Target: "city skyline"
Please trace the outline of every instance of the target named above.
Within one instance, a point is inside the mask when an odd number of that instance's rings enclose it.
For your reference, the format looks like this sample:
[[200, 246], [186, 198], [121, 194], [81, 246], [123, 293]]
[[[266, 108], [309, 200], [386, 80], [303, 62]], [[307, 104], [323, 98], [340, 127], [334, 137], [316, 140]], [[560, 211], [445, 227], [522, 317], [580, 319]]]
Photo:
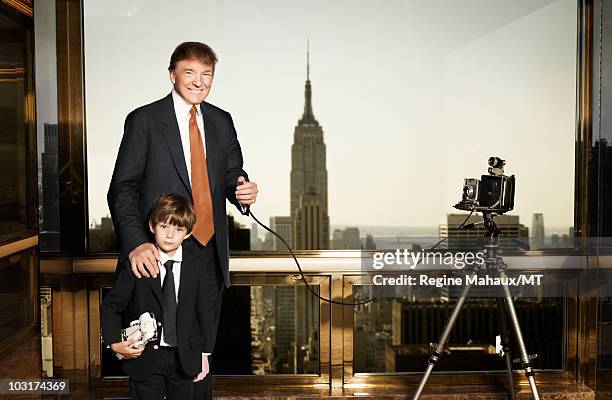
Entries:
[[[131, 109], [163, 96], [170, 90], [165, 70], [171, 49], [182, 40], [202, 38], [216, 49], [221, 59], [209, 101], [232, 112], [245, 157], [245, 168], [260, 187], [260, 195], [253, 210], [259, 219], [288, 214], [291, 131], [302, 108], [305, 38], [310, 37], [314, 105], [319, 119], [324, 122], [328, 156], [330, 226], [387, 226], [410, 227], [438, 226], [460, 197], [464, 177], [477, 177], [486, 172], [486, 159], [497, 154], [508, 161], [506, 173], [517, 175], [516, 213], [526, 225], [534, 213], [545, 213], [547, 226], [565, 229], [573, 224], [573, 156], [574, 120], [566, 110], [575, 108], [575, 9], [570, 1], [520, 1], [509, 4], [477, 2], [485, 17], [468, 27], [463, 24], [423, 26], [414, 16], [424, 12], [438, 14], [441, 25], [457, 8], [450, 2], [427, 6], [410, 1], [373, 10], [367, 5], [342, 19], [342, 32], [333, 30], [338, 27], [309, 8], [303, 16], [285, 15], [287, 9], [275, 2], [259, 6], [252, 16], [241, 2], [194, 4], [222, 17], [210, 27], [180, 28], [181, 34], [167, 35], [155, 31], [150, 23], [165, 12], [163, 3], [157, 8], [141, 5], [86, 0], [84, 5], [88, 151], [89, 190], [90, 221], [107, 215], [106, 192], [122, 131], [123, 119]], [[117, 67], [104, 56], [109, 44], [117, 44], [117, 56], [126, 61]], [[154, 49], [139, 46], [145, 36], [157, 43]], [[500, 118], [509, 122], [493, 133], [488, 130]], [[329, 17], [340, 16], [342, 3], [329, 8]], [[255, 31], [269, 39], [262, 43], [246, 36]], [[251, 221], [231, 211], [239, 223], [249, 226]], [[362, 26], [362, 13], [372, 12], [372, 19]], [[307, 19], [319, 26], [314, 33]], [[115, 31], [106, 30], [110, 18]], [[407, 18], [409, 24], [400, 24], [399, 17]], [[364, 48], [375, 52], [362, 54]]]

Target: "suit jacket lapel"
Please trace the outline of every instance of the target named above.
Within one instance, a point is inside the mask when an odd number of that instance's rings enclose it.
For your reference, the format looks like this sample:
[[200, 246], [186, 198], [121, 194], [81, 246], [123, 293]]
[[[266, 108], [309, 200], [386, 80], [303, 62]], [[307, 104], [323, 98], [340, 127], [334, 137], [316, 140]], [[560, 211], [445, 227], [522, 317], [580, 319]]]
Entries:
[[163, 114], [161, 120], [163, 127], [163, 133], [166, 141], [175, 167], [181, 180], [191, 196], [191, 187], [187, 170], [180, 134], [173, 103], [172, 94], [169, 94], [164, 100]]
[[200, 110], [203, 117], [205, 136], [206, 156], [211, 196], [214, 192], [217, 183], [215, 177], [217, 174], [217, 160], [219, 144], [218, 139], [218, 130], [209, 113], [207, 108], [207, 104], [203, 102], [200, 105]]
[[[146, 280], [152, 289], [160, 305], [163, 306], [162, 303], [162, 294], [161, 281], [160, 274], [158, 274], [156, 278], [141, 278]], [[158, 316], [155, 317], [158, 318]]]
[[183, 245], [183, 253], [181, 265], [180, 281], [178, 297], [178, 313], [182, 309], [181, 304], [183, 303], [193, 296], [192, 289], [193, 284], [197, 281], [197, 268], [191, 255]]

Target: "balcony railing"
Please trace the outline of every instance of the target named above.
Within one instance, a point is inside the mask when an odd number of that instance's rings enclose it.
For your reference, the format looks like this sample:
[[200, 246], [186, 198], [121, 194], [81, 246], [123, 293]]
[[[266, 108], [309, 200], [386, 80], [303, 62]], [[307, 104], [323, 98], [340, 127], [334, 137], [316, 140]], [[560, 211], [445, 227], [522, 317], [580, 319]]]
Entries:
[[[230, 387], [266, 385], [346, 388], [380, 384], [404, 386], [417, 383], [428, 356], [428, 338], [434, 342], [455, 302], [452, 293], [426, 299], [410, 297], [380, 297], [368, 305], [354, 307], [328, 303], [307, 291], [292, 259], [286, 253], [243, 253], [233, 255], [230, 264], [232, 286], [226, 291], [215, 353], [220, 361], [234, 354], [233, 362], [213, 362], [215, 387]], [[60, 343], [53, 343], [54, 353], [67, 356], [53, 362], [57, 370], [81, 370], [93, 386], [123, 385], [115, 361], [100, 345], [99, 303], [106, 290], [113, 285], [116, 258], [49, 259], [41, 261], [41, 285], [53, 288], [53, 318], [74, 318], [74, 324], [62, 326]], [[578, 357], [576, 312], [585, 271], [585, 257], [570, 251], [553, 255], [534, 251], [504, 258], [511, 271], [545, 272], [545, 284], [555, 286], [561, 297], [517, 299], [517, 307], [528, 345], [541, 352], [538, 379], [556, 381], [561, 375], [571, 380], [575, 377]], [[440, 365], [429, 384], [456, 382], [488, 383], [504, 379], [503, 360], [495, 354], [495, 302], [485, 298], [473, 298], [464, 310], [465, 320], [457, 325], [458, 333], [449, 343], [451, 350], [448, 363]], [[349, 303], [373, 295], [371, 277], [362, 271], [360, 251], [326, 251], [299, 254], [299, 260], [307, 281], [321, 297]], [[486, 373], [456, 374], [471, 370]], [[435, 265], [428, 269], [435, 272]]]

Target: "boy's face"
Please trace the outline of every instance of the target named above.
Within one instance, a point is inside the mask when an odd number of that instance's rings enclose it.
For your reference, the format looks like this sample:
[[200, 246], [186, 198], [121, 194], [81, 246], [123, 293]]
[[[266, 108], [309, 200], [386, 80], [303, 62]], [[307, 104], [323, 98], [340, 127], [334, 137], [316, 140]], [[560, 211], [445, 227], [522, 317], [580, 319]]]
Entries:
[[186, 239], [192, 234], [185, 229], [187, 228], [177, 226], [169, 223], [170, 222], [161, 222], [154, 226], [150, 222], [149, 225], [151, 231], [154, 235], [157, 246], [165, 253], [173, 253], [182, 243]]

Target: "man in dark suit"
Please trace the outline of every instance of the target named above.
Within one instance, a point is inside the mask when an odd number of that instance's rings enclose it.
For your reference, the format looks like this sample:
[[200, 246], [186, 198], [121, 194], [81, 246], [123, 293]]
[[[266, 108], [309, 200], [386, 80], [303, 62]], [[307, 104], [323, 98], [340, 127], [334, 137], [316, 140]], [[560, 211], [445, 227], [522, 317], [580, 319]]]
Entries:
[[[150, 225], [160, 256], [160, 274], [155, 278], [136, 279], [126, 258], [119, 260], [127, 265], [121, 268], [111, 291], [104, 297], [100, 310], [103, 341], [122, 361], [124, 371], [129, 375], [130, 398], [150, 400], [155, 399], [180, 400], [191, 398], [194, 393], [194, 382], [199, 381], [208, 374], [208, 360], [204, 353], [212, 351], [212, 338], [204, 336], [211, 318], [210, 304], [202, 291], [208, 286], [201, 279], [203, 272], [193, 254], [183, 249], [182, 244], [191, 234], [195, 220], [195, 211], [184, 197], [173, 194], [165, 194], [156, 199], [152, 207]], [[157, 324], [141, 327], [149, 335], [156, 331], [155, 339], [147, 343], [135, 343], [131, 340], [122, 341], [121, 331], [130, 321], [137, 320], [146, 325], [141, 316], [151, 314], [157, 319]]]
[[[230, 114], [204, 101], [211, 88], [217, 58], [210, 46], [197, 42], [187, 42], [179, 45], [172, 54], [169, 69], [170, 79], [173, 85], [172, 93], [162, 99], [132, 111], [126, 118], [124, 132], [107, 198], [113, 221], [122, 249], [122, 254], [127, 255], [135, 277], [157, 277], [159, 254], [147, 235], [147, 214], [153, 200], [162, 193], [173, 192], [182, 195], [193, 202], [197, 218], [193, 234], [184, 244], [200, 261], [209, 285], [210, 301], [213, 312], [208, 334], [216, 336], [223, 287], [229, 286], [229, 264], [228, 233], [225, 203], [226, 198], [243, 213], [256, 201], [257, 185], [249, 180], [244, 170], [241, 150]], [[196, 399], [211, 398], [211, 377], [209, 373], [201, 384], [196, 385]]]

